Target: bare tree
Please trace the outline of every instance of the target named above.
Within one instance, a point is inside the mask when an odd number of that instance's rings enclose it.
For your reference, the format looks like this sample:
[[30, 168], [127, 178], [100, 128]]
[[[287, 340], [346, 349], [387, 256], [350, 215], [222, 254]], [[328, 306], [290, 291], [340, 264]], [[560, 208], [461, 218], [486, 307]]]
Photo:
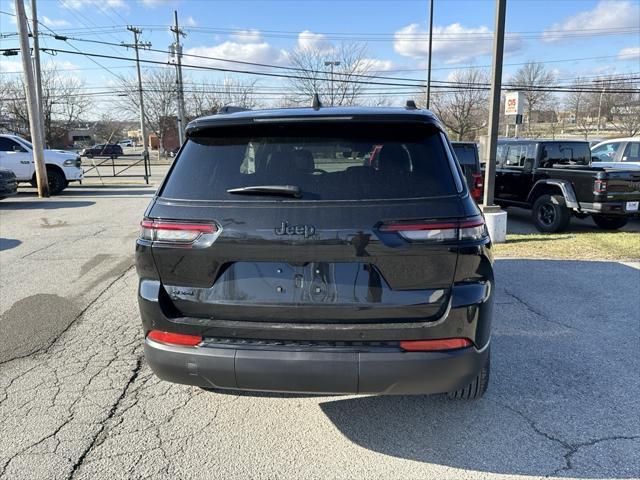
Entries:
[[[162, 126], [166, 124], [166, 118], [175, 116], [177, 111], [175, 73], [172, 68], [162, 68], [158, 69], [143, 71], [143, 90], [145, 111], [144, 112], [145, 123], [150, 133], [154, 133], [159, 137], [161, 151], [163, 148], [163, 130]], [[130, 77], [121, 81], [120, 89], [122, 93], [116, 102], [122, 110], [134, 117], [139, 117], [139, 102], [138, 83], [136, 78]]]
[[365, 84], [359, 83], [352, 83], [353, 80], [362, 80], [356, 76], [366, 74], [372, 69], [372, 62], [367, 57], [367, 45], [362, 43], [343, 43], [334, 47], [311, 47], [299, 48], [290, 53], [289, 58], [292, 65], [300, 70], [296, 75], [301, 78], [292, 78], [289, 83], [296, 103], [309, 103], [312, 96], [317, 93], [325, 104], [334, 106], [355, 105], [364, 91]]
[[191, 118], [196, 118], [200, 116], [214, 114], [222, 107], [226, 105], [231, 105], [251, 109], [255, 108], [259, 106], [259, 102], [256, 97], [255, 90], [257, 83], [255, 80], [247, 81], [231, 78], [225, 78], [221, 81], [196, 83], [192, 83], [187, 90], [185, 98], [187, 116]]
[[586, 90], [591, 87], [584, 78], [578, 77], [571, 83], [572, 91], [567, 94], [564, 102], [567, 109], [573, 114], [576, 128], [586, 140], [593, 129], [592, 115], [593, 117], [593, 94]]
[[[69, 131], [91, 107], [91, 101], [84, 91], [85, 82], [77, 78], [61, 74], [56, 68], [46, 68], [42, 70], [43, 100], [43, 111], [46, 143], [50, 145], [58, 143], [64, 139]], [[25, 88], [22, 77], [18, 77], [6, 82], [3, 86], [3, 113], [12, 118], [15, 125], [23, 132], [28, 131], [29, 121], [25, 98]]]
[[478, 84], [486, 84], [490, 80], [486, 71], [478, 69], [456, 70], [449, 79], [459, 85], [449, 92], [437, 92], [432, 95], [431, 107], [450, 132], [456, 135], [457, 140], [474, 139], [478, 131], [486, 126], [488, 115], [488, 91], [480, 88]]
[[615, 88], [618, 90], [623, 90], [623, 92], [616, 92], [612, 93], [613, 101], [613, 106], [611, 110], [611, 122], [623, 135], [630, 136], [634, 136], [640, 133], [640, 89], [637, 82], [629, 78], [623, 78], [616, 83]]
[[517, 90], [520, 86], [525, 103], [525, 110], [528, 129], [531, 129], [532, 112], [543, 109], [553, 101], [554, 95], [551, 91], [536, 89], [540, 87], [553, 87], [555, 84], [555, 75], [546, 69], [543, 64], [532, 62], [528, 62], [515, 73], [510, 82], [512, 89]]

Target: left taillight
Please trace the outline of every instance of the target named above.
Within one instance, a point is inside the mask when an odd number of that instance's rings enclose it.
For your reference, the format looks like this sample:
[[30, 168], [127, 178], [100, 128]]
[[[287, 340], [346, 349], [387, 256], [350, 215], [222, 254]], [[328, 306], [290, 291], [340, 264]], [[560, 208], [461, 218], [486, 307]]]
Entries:
[[482, 200], [483, 190], [484, 185], [483, 182], [483, 177], [481, 173], [473, 173], [472, 176], [473, 180], [473, 184], [471, 190], [471, 196], [476, 202], [480, 202]]
[[171, 222], [145, 219], [141, 223], [140, 239], [162, 244], [193, 245], [203, 240], [208, 240], [213, 241], [219, 232], [219, 228], [214, 224]]
[[475, 217], [470, 219], [460, 220], [430, 222], [410, 222], [384, 223], [379, 227], [379, 231], [383, 233], [396, 233], [406, 240], [412, 242], [440, 242], [481, 240], [488, 238], [488, 234], [483, 217]]

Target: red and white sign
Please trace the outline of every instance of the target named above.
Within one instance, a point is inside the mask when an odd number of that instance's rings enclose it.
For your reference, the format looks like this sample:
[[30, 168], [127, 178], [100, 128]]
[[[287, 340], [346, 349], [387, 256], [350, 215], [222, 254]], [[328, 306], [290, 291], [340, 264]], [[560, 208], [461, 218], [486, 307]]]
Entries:
[[509, 92], [505, 94], [505, 115], [521, 115], [523, 112], [523, 105], [522, 96], [521, 92]]

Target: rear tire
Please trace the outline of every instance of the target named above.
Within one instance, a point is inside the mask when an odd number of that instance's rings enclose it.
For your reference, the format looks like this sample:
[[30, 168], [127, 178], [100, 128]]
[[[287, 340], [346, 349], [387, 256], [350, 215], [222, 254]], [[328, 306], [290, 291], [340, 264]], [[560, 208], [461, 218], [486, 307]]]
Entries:
[[63, 174], [59, 171], [54, 169], [48, 168], [47, 170], [47, 174], [49, 190], [50, 195], [55, 195], [59, 194], [66, 188], [68, 184]]
[[592, 215], [593, 221], [599, 228], [607, 230], [616, 230], [623, 227], [627, 224], [628, 219], [625, 217], [609, 217], [597, 215]]
[[532, 217], [534, 225], [540, 232], [547, 233], [554, 233], [564, 231], [567, 227], [571, 217], [570, 212], [566, 205], [564, 197], [560, 195], [542, 195], [535, 200], [532, 210]]
[[490, 376], [490, 349], [485, 363], [481, 370], [473, 381], [465, 387], [455, 391], [447, 393], [447, 397], [452, 400], [476, 400], [481, 398], [487, 390]]

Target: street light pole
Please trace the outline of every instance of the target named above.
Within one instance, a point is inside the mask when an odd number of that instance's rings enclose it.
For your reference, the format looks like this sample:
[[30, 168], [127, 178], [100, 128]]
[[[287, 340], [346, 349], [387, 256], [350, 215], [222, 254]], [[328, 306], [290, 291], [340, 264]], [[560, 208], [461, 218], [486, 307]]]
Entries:
[[330, 106], [334, 106], [334, 66], [338, 66], [342, 63], [339, 61], [325, 61], [324, 63], [325, 67], [330, 65]]
[[429, 29], [428, 52], [428, 72], [426, 98], [426, 108], [429, 109], [430, 107], [430, 93], [431, 81], [432, 59], [432, 52], [433, 22], [433, 18], [434, 0], [430, 0], [429, 19]]

